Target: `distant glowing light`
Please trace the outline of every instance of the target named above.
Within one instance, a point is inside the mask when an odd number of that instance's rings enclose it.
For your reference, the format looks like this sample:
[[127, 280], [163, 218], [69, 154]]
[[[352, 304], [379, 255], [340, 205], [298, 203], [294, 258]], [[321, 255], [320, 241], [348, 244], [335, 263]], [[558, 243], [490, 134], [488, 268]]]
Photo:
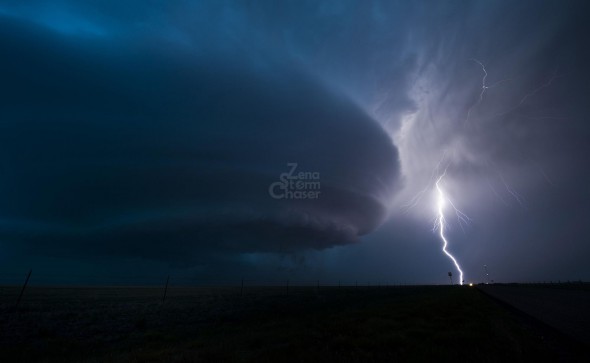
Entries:
[[472, 287], [473, 285], [473, 283], [469, 283], [469, 286]]

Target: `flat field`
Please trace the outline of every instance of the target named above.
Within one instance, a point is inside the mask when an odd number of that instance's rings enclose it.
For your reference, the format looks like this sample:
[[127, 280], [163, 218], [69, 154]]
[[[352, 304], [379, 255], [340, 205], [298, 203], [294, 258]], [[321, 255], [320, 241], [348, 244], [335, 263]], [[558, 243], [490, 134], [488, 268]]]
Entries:
[[238, 287], [193, 288], [171, 287], [162, 303], [163, 288], [146, 287], [28, 287], [18, 309], [14, 307], [19, 291], [19, 287], [0, 287], [0, 362], [215, 362], [219, 361], [300, 362], [430, 361], [434, 360], [491, 362], [506, 361], [584, 361], [586, 352], [583, 346], [503, 306], [473, 287], [447, 286], [405, 286], [399, 287], [246, 287], [243, 291]]

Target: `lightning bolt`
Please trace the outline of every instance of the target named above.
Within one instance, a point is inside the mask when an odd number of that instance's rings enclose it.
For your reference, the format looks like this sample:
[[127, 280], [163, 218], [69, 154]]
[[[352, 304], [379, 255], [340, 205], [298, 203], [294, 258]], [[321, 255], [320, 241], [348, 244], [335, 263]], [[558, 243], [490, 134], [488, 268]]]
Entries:
[[443, 242], [443, 246], [442, 251], [451, 259], [460, 275], [460, 285], [463, 285], [463, 272], [457, 260], [447, 249], [448, 245], [448, 241], [445, 235], [445, 230], [446, 222], [444, 212], [445, 206], [447, 202], [454, 208], [460, 221], [462, 219], [458, 216], [465, 216], [461, 218], [469, 218], [457, 209], [450, 200], [446, 197], [444, 192], [440, 185], [442, 180], [446, 174], [446, 169], [438, 178], [435, 184], [437, 192], [437, 217], [435, 223], [435, 229], [438, 229], [440, 238]]
[[[420, 203], [429, 190], [434, 190], [436, 194], [436, 206], [437, 214], [434, 220], [433, 232], [437, 232], [443, 244], [442, 251], [453, 263], [460, 276], [460, 284], [463, 285], [464, 275], [459, 263], [455, 257], [448, 250], [449, 242], [444, 232], [451, 229], [445, 217], [445, 206], [450, 205], [453, 210], [461, 229], [465, 232], [464, 226], [469, 224], [472, 219], [456, 207], [452, 200], [448, 198], [441, 184], [446, 175], [449, 163], [440, 174], [441, 166], [446, 157], [447, 150], [445, 150], [441, 159], [433, 170], [430, 178], [425, 188], [419, 191], [402, 209], [405, 213]], [[462, 126], [466, 127], [474, 117], [473, 113], [484, 101], [488, 90], [513, 80], [509, 78], [504, 79], [488, 85], [488, 72], [484, 63], [477, 59], [471, 58], [468, 60], [477, 64], [482, 69], [481, 86], [476, 99], [467, 110]], [[524, 95], [515, 105], [503, 112], [492, 116], [494, 118], [511, 113], [522, 107], [530, 99], [546, 88], [550, 87], [558, 76], [556, 70], [547, 81]], [[499, 170], [488, 160], [489, 169], [495, 170], [507, 196], [512, 197], [525, 210], [525, 197], [511, 187]], [[486, 178], [488, 186], [492, 193], [505, 205], [510, 205], [496, 189], [487, 174]], [[543, 118], [564, 119], [553, 115], [538, 116], [520, 115], [524, 117], [538, 119]], [[539, 171], [549, 184], [554, 184], [539, 164]]]

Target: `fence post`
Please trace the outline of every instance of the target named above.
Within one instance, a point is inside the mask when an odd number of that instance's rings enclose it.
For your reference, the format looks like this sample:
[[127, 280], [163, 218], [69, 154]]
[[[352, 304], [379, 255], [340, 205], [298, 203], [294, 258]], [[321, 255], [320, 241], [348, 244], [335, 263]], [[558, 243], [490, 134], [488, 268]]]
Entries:
[[25, 281], [19, 295], [15, 308], [19, 308], [18, 307], [20, 303], [26, 287], [27, 287], [30, 277], [32, 273], [32, 269], [30, 269], [28, 273]]
[[167, 276], [164, 292], [162, 300], [162, 303], [164, 303], [167, 293], [168, 286], [169, 284], [169, 276]]

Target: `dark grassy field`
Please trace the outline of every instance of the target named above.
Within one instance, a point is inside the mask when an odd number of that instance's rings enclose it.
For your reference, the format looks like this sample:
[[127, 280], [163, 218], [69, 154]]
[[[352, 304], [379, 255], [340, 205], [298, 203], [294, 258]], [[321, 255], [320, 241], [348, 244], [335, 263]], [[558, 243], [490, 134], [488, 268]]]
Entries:
[[325, 361], [329, 362], [458, 360], [491, 362], [582, 360], [579, 346], [559, 336], [555, 336], [495, 302], [474, 288], [466, 287], [421, 286], [417, 287], [320, 287], [291, 287], [288, 291], [283, 287], [246, 288], [242, 297], [239, 288], [171, 288], [163, 305], [161, 288], [29, 288], [17, 312], [13, 307], [19, 291], [16, 287], [0, 287], [0, 362], [46, 361], [51, 362], [81, 361], [86, 362], [227, 361], [292, 362]]

